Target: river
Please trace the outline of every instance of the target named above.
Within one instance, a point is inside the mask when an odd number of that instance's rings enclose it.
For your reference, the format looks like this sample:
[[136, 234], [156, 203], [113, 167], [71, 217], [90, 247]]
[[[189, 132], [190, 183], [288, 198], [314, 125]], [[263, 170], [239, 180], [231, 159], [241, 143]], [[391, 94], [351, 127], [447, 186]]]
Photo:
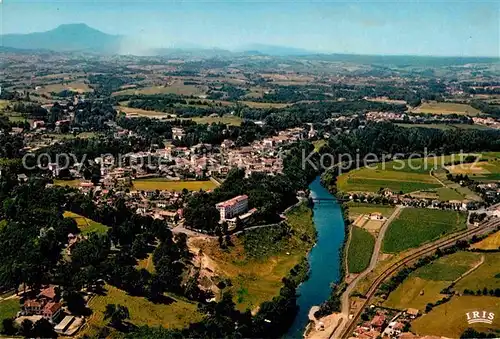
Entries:
[[[343, 243], [345, 235], [343, 217], [340, 205], [335, 201], [326, 201], [316, 203], [314, 207], [314, 214], [313, 218], [317, 232], [317, 242], [310, 252], [308, 258], [310, 269], [310, 274], [309, 279], [300, 285], [297, 291], [299, 295], [297, 302], [299, 310], [294, 322], [285, 337], [288, 338], [302, 338], [306, 326], [308, 322], [308, 313], [311, 307], [315, 305], [319, 305], [323, 302], [328, 299], [331, 291], [330, 287], [332, 282], [338, 282], [340, 277], [340, 254], [339, 250]], [[320, 183], [319, 175], [309, 186], [312, 196], [319, 198], [335, 198]]]

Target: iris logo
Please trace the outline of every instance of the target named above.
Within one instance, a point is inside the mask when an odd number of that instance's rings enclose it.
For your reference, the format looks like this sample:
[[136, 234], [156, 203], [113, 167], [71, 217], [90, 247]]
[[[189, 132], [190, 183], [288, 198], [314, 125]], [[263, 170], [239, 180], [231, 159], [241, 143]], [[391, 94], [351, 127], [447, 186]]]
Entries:
[[468, 324], [481, 323], [492, 324], [492, 323], [494, 319], [495, 315], [493, 312], [481, 311], [474, 311], [472, 312], [467, 312], [466, 315]]

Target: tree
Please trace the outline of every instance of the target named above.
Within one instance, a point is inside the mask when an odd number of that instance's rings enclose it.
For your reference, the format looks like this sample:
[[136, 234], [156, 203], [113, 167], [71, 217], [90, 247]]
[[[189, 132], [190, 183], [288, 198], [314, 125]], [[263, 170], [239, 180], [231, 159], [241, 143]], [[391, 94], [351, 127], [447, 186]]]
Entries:
[[16, 334], [17, 330], [14, 324], [14, 320], [11, 318], [7, 318], [2, 320], [2, 326], [3, 328], [1, 333], [7, 335], [12, 335]]
[[125, 306], [112, 304], [108, 304], [106, 307], [104, 314], [104, 318], [105, 320], [109, 319], [109, 325], [115, 328], [119, 328], [123, 325], [123, 321], [130, 318], [129, 309]]
[[24, 320], [23, 320], [20, 327], [19, 334], [25, 337], [32, 337], [33, 323], [31, 320], [27, 319], [26, 319]]
[[57, 338], [57, 335], [54, 330], [53, 327], [47, 319], [42, 318], [35, 323], [33, 327], [32, 334], [33, 337], [42, 338]]

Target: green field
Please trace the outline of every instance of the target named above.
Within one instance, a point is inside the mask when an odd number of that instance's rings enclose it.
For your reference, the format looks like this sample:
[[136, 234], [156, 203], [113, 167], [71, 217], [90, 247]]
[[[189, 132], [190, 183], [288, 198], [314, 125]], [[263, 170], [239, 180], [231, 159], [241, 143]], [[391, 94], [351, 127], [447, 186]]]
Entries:
[[455, 291], [461, 292], [465, 289], [476, 291], [485, 287], [488, 289], [494, 289], [500, 287], [500, 265], [499, 267], [500, 259], [500, 252], [494, 253], [483, 253], [485, 257], [485, 262], [470, 274], [458, 281], [454, 288]]
[[486, 130], [491, 130], [492, 128], [487, 126], [474, 124], [413, 124], [397, 123], [398, 126], [406, 128], [427, 128], [443, 130], [465, 129]]
[[459, 200], [463, 200], [464, 198], [465, 197], [453, 189], [448, 187], [442, 187], [437, 189], [437, 193], [441, 201]]
[[359, 273], [365, 270], [369, 265], [370, 261], [373, 251], [375, 243], [375, 238], [367, 231], [359, 227], [353, 226], [351, 230], [352, 234], [348, 249], [347, 259], [348, 265], [348, 271], [351, 273]]
[[473, 248], [485, 249], [492, 250], [496, 250], [500, 249], [500, 231], [498, 231], [493, 234], [489, 235], [488, 237], [484, 239], [479, 242], [472, 245]]
[[154, 86], [139, 88], [133, 88], [119, 91], [112, 94], [113, 96], [120, 95], [136, 95], [140, 94], [144, 95], [163, 94], [169, 94], [184, 95], [188, 96], [193, 95], [197, 96], [201, 95], [205, 93], [205, 86], [188, 85], [184, 85], [183, 81], [177, 80], [172, 83], [166, 86]]
[[443, 289], [447, 287], [456, 279], [480, 261], [481, 254], [469, 252], [456, 252], [456, 253], [442, 257], [425, 266], [419, 268], [410, 274], [407, 279], [392, 292], [384, 303], [384, 306], [400, 309], [412, 308], [416, 308], [423, 311], [427, 303], [433, 303], [445, 297], [439, 292]]
[[181, 191], [184, 189], [191, 191], [199, 191], [200, 189], [205, 191], [214, 189], [218, 186], [210, 180], [204, 181], [173, 181], [165, 179], [159, 178], [154, 178], [150, 179], [142, 179], [134, 180], [132, 189], [136, 190], [151, 191], [158, 190]]
[[466, 224], [466, 215], [454, 211], [413, 208], [404, 208], [399, 215], [390, 225], [385, 236], [383, 243], [383, 251], [386, 253], [395, 253], [419, 246], [425, 243], [436, 239], [446, 234], [465, 228]]
[[143, 297], [131, 296], [125, 292], [110, 285], [106, 285], [106, 295], [97, 295], [88, 303], [93, 312], [88, 321], [88, 327], [85, 328], [84, 334], [94, 337], [99, 331], [99, 329], [107, 325], [107, 321], [104, 320], [104, 312], [107, 304], [119, 304], [128, 307], [131, 317], [130, 322], [137, 326], [146, 325], [155, 327], [160, 326], [168, 328], [183, 328], [189, 326], [189, 324], [202, 320], [202, 316], [197, 309], [197, 305], [174, 296], [168, 296], [170, 302], [165, 304], [161, 303], [154, 304]]
[[396, 125], [401, 127], [408, 128], [425, 128], [432, 129], [447, 130], [451, 130], [455, 129], [455, 127], [451, 125], [447, 124], [412, 124], [406, 123], [408, 124], [402, 123], [397, 123]]
[[103, 234], [107, 233], [108, 227], [100, 223], [96, 222], [92, 220], [75, 213], [69, 211], [65, 211], [63, 215], [67, 218], [71, 218], [75, 220], [77, 224], [83, 235], [89, 234], [90, 233], [94, 233]]
[[3, 329], [2, 321], [5, 319], [15, 317], [17, 313], [21, 309], [19, 299], [8, 299], [10, 300], [6, 300], [0, 301], [0, 333]]
[[79, 187], [82, 181], [80, 179], [68, 180], [58, 180], [56, 179], [52, 182], [54, 182], [54, 185], [60, 186]]
[[188, 120], [192, 120], [199, 124], [203, 124], [222, 123], [228, 125], [236, 126], [240, 126], [242, 122], [242, 120], [240, 117], [231, 115], [224, 115], [226, 116], [218, 117], [196, 117], [185, 119]]
[[493, 181], [500, 180], [500, 161], [496, 159], [497, 153], [485, 153], [481, 159], [485, 159], [475, 163], [465, 164], [461, 164], [453, 166], [449, 166], [448, 169], [452, 174], [459, 174], [468, 175], [472, 179], [476, 181]]
[[451, 114], [455, 114], [473, 116], [478, 116], [481, 112], [471, 106], [466, 104], [445, 102], [424, 102], [419, 106], [412, 110], [412, 112], [417, 113], [422, 113], [441, 114], [446, 115]]
[[[382, 188], [387, 188], [395, 192], [400, 192], [407, 193], [432, 188], [437, 188], [442, 186], [437, 180], [429, 175], [429, 170], [425, 173], [419, 173], [420, 169], [413, 169], [406, 167], [402, 170], [392, 170], [394, 163], [377, 164], [377, 168], [363, 168], [351, 171], [341, 175], [337, 178], [337, 187], [339, 191], [346, 192], [377, 192]], [[387, 169], [381, 169], [383, 165]]]
[[473, 252], [464, 252], [460, 251], [450, 255], [444, 256], [434, 261], [433, 262], [418, 269], [413, 274], [417, 277], [428, 280], [443, 281], [452, 281], [458, 278], [481, 260], [481, 254]]
[[415, 308], [421, 311], [425, 310], [426, 303], [434, 303], [446, 296], [439, 292], [448, 286], [451, 282], [443, 281], [427, 280], [411, 275], [407, 279], [392, 292], [384, 303], [383, 306], [403, 310], [407, 308]]
[[395, 208], [391, 206], [385, 205], [380, 205], [364, 203], [348, 202], [347, 204], [350, 217], [354, 218], [360, 215], [369, 214], [377, 212], [381, 213], [384, 217], [388, 218], [393, 213]]
[[327, 141], [323, 139], [321, 139], [312, 142], [314, 146], [314, 151], [317, 152], [325, 145], [327, 144]]
[[[469, 327], [473, 328], [480, 332], [488, 332], [500, 329], [500, 318], [498, 315], [500, 308], [500, 298], [481, 296], [454, 296], [450, 301], [441, 305], [434, 307], [431, 312], [420, 317], [413, 321], [411, 330], [418, 335], [425, 335], [440, 336], [450, 338], [459, 338], [462, 333]], [[466, 312], [483, 310], [496, 313], [493, 324], [478, 323], [468, 324], [466, 320]]]

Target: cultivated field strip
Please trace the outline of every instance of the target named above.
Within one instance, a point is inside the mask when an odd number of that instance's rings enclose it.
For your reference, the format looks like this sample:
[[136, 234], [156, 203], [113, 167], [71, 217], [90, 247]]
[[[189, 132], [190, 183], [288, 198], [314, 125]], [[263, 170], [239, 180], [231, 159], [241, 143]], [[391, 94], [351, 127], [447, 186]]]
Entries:
[[352, 332], [364, 309], [369, 303], [371, 299], [375, 294], [380, 284], [405, 265], [435, 251], [437, 249], [452, 246], [456, 241], [466, 239], [474, 235], [475, 235], [490, 231], [500, 226], [500, 220], [494, 219], [486, 222], [482, 225], [471, 230], [464, 231], [440, 240], [432, 244], [428, 244], [394, 264], [381, 273], [377, 279], [372, 283], [365, 296], [366, 300], [350, 321], [342, 333], [341, 338], [348, 338], [350, 333]]

